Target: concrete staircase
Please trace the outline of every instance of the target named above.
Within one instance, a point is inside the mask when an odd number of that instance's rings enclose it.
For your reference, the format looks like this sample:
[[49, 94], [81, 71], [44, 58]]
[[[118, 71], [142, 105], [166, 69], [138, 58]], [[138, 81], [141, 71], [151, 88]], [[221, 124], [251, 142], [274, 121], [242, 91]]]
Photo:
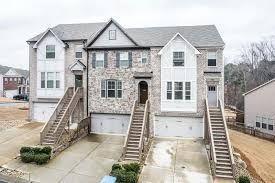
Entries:
[[140, 157], [139, 143], [142, 137], [142, 130], [144, 114], [145, 105], [141, 104], [140, 104], [138, 105], [137, 105], [134, 111], [133, 118], [133, 120], [131, 124], [128, 136], [128, 140], [126, 146], [125, 154], [124, 156], [124, 160], [137, 161], [139, 161]]
[[216, 177], [221, 178], [233, 179], [233, 174], [231, 158], [229, 147], [230, 147], [228, 143], [229, 139], [227, 139], [226, 130], [227, 130], [225, 126], [224, 127], [223, 115], [220, 107], [210, 107], [209, 110], [210, 118], [210, 122], [212, 130], [214, 145], [216, 157], [216, 161], [215, 174]]

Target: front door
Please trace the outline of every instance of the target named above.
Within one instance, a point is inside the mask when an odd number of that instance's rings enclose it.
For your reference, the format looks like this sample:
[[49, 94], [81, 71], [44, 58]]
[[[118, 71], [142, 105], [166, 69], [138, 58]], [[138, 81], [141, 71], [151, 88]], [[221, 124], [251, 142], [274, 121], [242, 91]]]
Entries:
[[142, 80], [139, 84], [139, 101], [141, 104], [145, 104], [147, 99], [148, 99], [148, 86], [147, 82], [143, 81]]
[[82, 87], [83, 85], [82, 75], [75, 75], [75, 88]]
[[217, 86], [211, 85], [212, 86], [208, 86], [208, 94], [207, 94], [209, 106], [212, 107], [217, 107], [218, 102], [217, 91]]

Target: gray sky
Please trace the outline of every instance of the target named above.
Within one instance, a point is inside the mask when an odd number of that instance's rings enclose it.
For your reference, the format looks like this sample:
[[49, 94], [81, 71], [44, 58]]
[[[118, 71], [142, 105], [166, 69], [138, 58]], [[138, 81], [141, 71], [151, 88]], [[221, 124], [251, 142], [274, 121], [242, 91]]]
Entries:
[[1, 2], [0, 11], [0, 38], [1, 42], [0, 49], [0, 64], [10, 66], [21, 68], [28, 68], [28, 47], [26, 40], [47, 29], [61, 23], [74, 23], [97, 22], [107, 21], [111, 16], [124, 27], [168, 26], [179, 25], [215, 24], [224, 39], [226, 46], [224, 54], [228, 61], [233, 59], [239, 55], [239, 51], [243, 45], [275, 34], [275, 21], [273, 20], [275, 16], [275, 0], [229, 0], [225, 2], [225, 0], [132, 0], [34, 0], [9, 0]]

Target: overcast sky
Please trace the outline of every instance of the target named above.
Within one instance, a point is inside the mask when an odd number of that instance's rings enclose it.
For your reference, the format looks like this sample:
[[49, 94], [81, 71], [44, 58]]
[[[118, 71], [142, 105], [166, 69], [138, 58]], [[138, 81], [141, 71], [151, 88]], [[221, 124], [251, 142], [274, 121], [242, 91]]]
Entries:
[[26, 40], [44, 31], [49, 27], [62, 23], [75, 23], [98, 22], [107, 21], [111, 16], [124, 27], [135, 27], [187, 25], [215, 24], [226, 44], [226, 46], [224, 54], [228, 61], [233, 59], [239, 55], [239, 51], [243, 45], [275, 34], [275, 13], [274, 9], [275, 5], [275, 0], [232, 0], [224, 2], [225, 0], [146, 0], [46, 0], [9, 0], [1, 2], [0, 11], [0, 64], [10, 66], [22, 68], [28, 68], [28, 47]]

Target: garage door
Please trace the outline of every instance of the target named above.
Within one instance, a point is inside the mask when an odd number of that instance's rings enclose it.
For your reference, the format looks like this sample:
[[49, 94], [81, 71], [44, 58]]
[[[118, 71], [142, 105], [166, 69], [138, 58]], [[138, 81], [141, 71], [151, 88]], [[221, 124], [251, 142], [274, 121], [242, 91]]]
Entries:
[[128, 127], [130, 116], [131, 115], [123, 115], [105, 114], [91, 114], [91, 131], [92, 133], [96, 133], [117, 134], [126, 134]]
[[197, 118], [177, 117], [164, 117], [156, 116], [155, 119], [155, 136], [158, 137], [170, 137], [191, 138], [199, 138], [203, 137], [203, 119], [201, 118]]
[[33, 108], [33, 119], [34, 121], [47, 122], [53, 113], [55, 108], [57, 104], [58, 103], [34, 103]]

